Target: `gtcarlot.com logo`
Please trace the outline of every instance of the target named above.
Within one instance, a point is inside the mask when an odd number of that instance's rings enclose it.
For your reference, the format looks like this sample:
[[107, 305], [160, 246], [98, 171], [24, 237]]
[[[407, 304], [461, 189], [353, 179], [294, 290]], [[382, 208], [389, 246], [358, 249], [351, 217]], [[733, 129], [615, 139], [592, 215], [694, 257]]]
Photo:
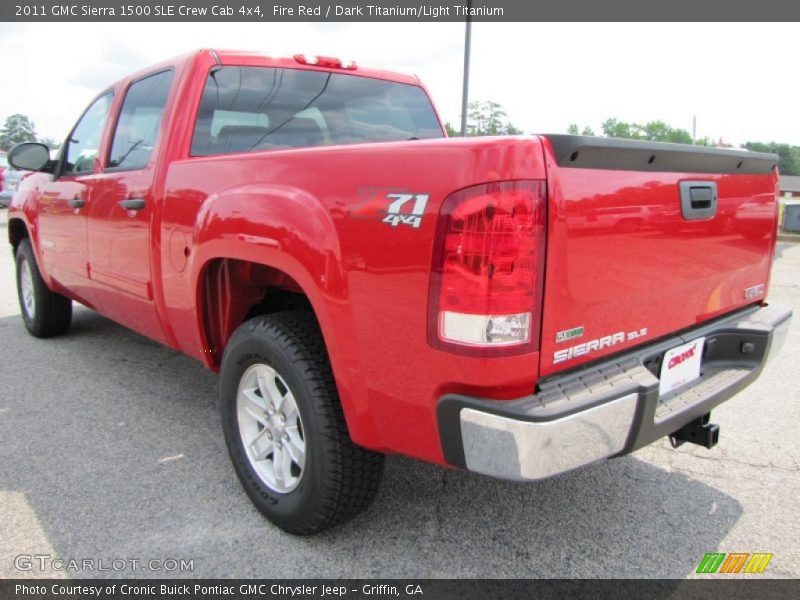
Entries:
[[773, 556], [773, 553], [706, 553], [697, 568], [696, 572], [704, 574], [734, 574], [738, 573], [755, 574], [759, 574], [765, 571]]
[[98, 558], [61, 558], [46, 554], [21, 554], [14, 557], [14, 567], [20, 571], [37, 571], [98, 572], [144, 571], [163, 572], [194, 571], [194, 559], [172, 558], [157, 558], [153, 559], [139, 558], [114, 558], [110, 559]]

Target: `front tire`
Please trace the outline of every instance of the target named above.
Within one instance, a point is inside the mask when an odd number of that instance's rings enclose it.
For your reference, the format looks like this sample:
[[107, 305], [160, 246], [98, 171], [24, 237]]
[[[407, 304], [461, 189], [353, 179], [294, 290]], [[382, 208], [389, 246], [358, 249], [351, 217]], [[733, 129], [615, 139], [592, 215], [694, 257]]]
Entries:
[[20, 306], [24, 323], [28, 331], [35, 337], [46, 338], [65, 334], [70, 329], [72, 314], [72, 301], [64, 296], [49, 290], [46, 285], [40, 273], [32, 247], [29, 240], [25, 239], [21, 242], [16, 251], [17, 289]]
[[358, 447], [350, 439], [321, 333], [312, 315], [302, 311], [288, 311], [255, 317], [238, 328], [231, 337], [223, 356], [220, 386], [220, 408], [227, 447], [237, 475], [246, 492], [259, 511], [280, 528], [297, 535], [308, 535], [320, 532], [353, 517], [367, 507], [377, 492], [383, 469], [383, 455]]

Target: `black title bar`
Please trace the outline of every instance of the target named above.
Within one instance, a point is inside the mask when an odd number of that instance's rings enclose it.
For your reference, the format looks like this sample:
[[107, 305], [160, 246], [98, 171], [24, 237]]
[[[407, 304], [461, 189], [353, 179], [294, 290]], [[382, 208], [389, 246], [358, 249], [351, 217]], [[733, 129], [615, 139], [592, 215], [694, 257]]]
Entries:
[[[441, 0], [437, 2], [422, 0], [335, 0], [178, 0], [3, 0], [0, 4], [0, 21], [19, 22], [135, 22], [139, 21], [190, 22], [398, 22], [464, 21], [469, 17], [476, 22], [619, 21], [731, 22], [740, 21], [800, 21], [800, 3], [781, 0], [598, 0], [472, 0]], [[676, 44], [683, 39], [676, 24]]]
[[799, 580], [780, 580], [756, 578], [746, 580], [721, 577], [714, 580], [535, 580], [406, 580], [398, 579], [376, 580], [353, 579], [271, 580], [238, 580], [230, 579], [206, 580], [88, 579], [0, 580], [0, 599], [5, 600], [311, 600], [397, 600], [459, 600], [475, 598], [485, 600], [560, 600], [564, 599], [621, 600], [702, 598], [706, 600], [748, 600], [752, 598], [795, 599], [800, 591]]

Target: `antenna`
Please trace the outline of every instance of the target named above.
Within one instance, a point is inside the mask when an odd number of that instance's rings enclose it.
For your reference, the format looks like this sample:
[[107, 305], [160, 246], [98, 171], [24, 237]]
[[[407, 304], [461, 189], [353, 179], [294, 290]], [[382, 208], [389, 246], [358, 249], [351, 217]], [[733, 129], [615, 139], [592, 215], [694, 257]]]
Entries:
[[466, 25], [465, 34], [464, 57], [463, 84], [462, 91], [462, 105], [460, 133], [462, 137], [466, 136], [467, 122], [468, 99], [469, 77], [469, 69], [471, 45], [471, 16], [472, 0], [468, 0], [467, 5]]

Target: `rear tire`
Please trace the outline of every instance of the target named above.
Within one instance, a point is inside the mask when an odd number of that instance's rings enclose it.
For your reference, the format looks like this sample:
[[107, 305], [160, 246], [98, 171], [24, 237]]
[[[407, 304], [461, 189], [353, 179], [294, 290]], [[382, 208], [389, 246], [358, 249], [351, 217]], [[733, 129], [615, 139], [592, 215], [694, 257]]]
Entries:
[[315, 534], [349, 519], [365, 509], [376, 495], [382, 475], [384, 456], [353, 444], [349, 435], [321, 333], [312, 315], [303, 311], [285, 311], [256, 317], [244, 323], [232, 335], [223, 356], [220, 385], [220, 409], [228, 451], [238, 478], [254, 505], [273, 523], [287, 532], [298, 535]]
[[70, 329], [72, 314], [72, 301], [64, 296], [48, 289], [40, 273], [32, 247], [29, 240], [25, 239], [19, 245], [16, 252], [17, 282], [18, 297], [24, 323], [28, 331], [35, 337], [46, 338], [65, 334]]

